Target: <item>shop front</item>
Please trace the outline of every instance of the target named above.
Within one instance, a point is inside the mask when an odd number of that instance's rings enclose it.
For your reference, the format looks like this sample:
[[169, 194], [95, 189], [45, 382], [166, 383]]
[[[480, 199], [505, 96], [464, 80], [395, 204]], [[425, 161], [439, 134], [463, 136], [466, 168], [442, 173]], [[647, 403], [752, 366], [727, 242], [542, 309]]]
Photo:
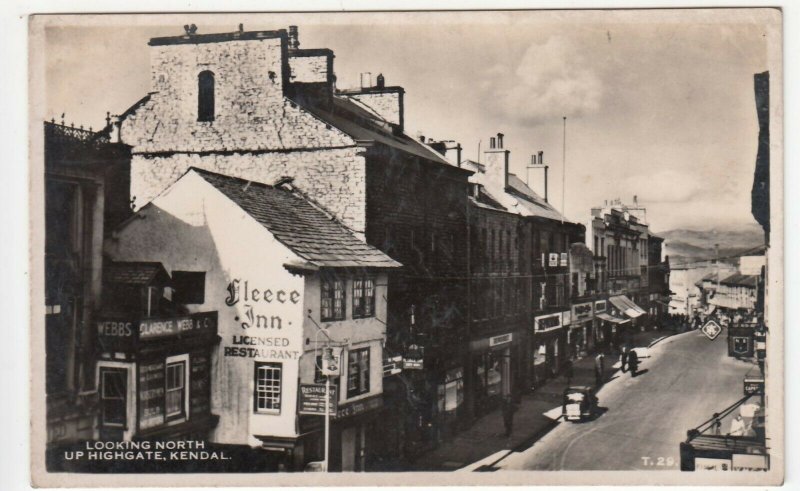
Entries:
[[593, 302], [583, 302], [585, 303], [574, 304], [571, 309], [570, 342], [573, 353], [580, 357], [584, 356], [595, 349], [595, 335]]
[[96, 380], [100, 401], [99, 419], [94, 438], [101, 440], [154, 440], [187, 439], [207, 440], [218, 418], [211, 414], [211, 353], [219, 341], [217, 334], [217, 312], [204, 312], [183, 316], [139, 319], [116, 317], [98, 317], [95, 322], [97, 330], [98, 358], [96, 365]]
[[539, 316], [534, 318], [533, 334], [531, 338], [531, 357], [533, 381], [533, 389], [557, 374], [564, 359], [565, 339], [563, 324], [563, 312]]
[[[380, 417], [383, 412], [383, 395], [377, 395], [345, 404], [338, 405], [331, 411], [329, 471], [358, 472], [370, 470], [372, 464], [367, 457], [375, 452], [371, 450], [379, 447], [383, 432], [383, 425]], [[324, 431], [325, 417], [323, 414], [299, 414], [299, 426], [301, 434], [293, 448], [295, 462], [320, 462], [324, 460]]]
[[470, 350], [475, 410], [475, 414], [484, 414], [490, 410], [497, 407], [503, 398], [514, 395], [512, 390], [518, 376], [517, 366], [519, 358], [519, 350], [520, 336], [518, 332], [510, 332], [502, 334], [475, 340], [470, 343]]
[[609, 298], [609, 301], [611, 309], [611, 314], [620, 318], [627, 318], [631, 320], [631, 327], [638, 329], [644, 329], [647, 316], [646, 310], [641, 307], [627, 296], [625, 295], [617, 295]]

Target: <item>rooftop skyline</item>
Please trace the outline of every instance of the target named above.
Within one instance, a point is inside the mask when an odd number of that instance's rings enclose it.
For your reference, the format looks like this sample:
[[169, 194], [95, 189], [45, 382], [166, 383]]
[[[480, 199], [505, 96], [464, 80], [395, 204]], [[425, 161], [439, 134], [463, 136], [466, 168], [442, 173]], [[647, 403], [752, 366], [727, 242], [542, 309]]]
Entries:
[[649, 11], [605, 12], [589, 14], [584, 12], [509, 12], [394, 14], [390, 16], [371, 14], [190, 15], [76, 18], [74, 25], [46, 29], [46, 120], [66, 112], [65, 121], [101, 129], [107, 111], [117, 115], [150, 91], [148, 39], [183, 34], [183, 24], [196, 23], [201, 34], [234, 31], [241, 22], [246, 30], [281, 29], [298, 24], [301, 48], [332, 48], [338, 89], [359, 87], [361, 73], [370, 71], [372, 82], [382, 72], [388, 84], [406, 88], [405, 113], [407, 134], [454, 140], [463, 144], [463, 158], [484, 161], [477, 148], [487, 149], [489, 137], [502, 132], [511, 155], [511, 170], [524, 180], [530, 155], [542, 149], [550, 171], [550, 202], [561, 209], [563, 115], [567, 117], [565, 215], [585, 225], [592, 209], [615, 197], [630, 205], [636, 194], [653, 230], [737, 226], [755, 223], [750, 213], [750, 193], [756, 154], [758, 131], [753, 90], [753, 74], [768, 69], [766, 32], [755, 17], [729, 17], [726, 24], [699, 11], [675, 12], [666, 22]]

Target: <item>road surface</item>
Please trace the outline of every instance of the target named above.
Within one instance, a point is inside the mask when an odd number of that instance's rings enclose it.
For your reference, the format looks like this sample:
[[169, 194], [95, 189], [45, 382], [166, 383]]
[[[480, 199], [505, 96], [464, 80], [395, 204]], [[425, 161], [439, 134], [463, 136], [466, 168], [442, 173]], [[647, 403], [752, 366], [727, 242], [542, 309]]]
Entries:
[[[680, 465], [679, 443], [686, 439], [686, 431], [709, 419], [713, 413], [721, 410], [742, 398], [743, 378], [748, 371], [758, 369], [752, 363], [727, 357], [726, 331], [711, 342], [698, 330], [666, 338], [651, 348], [651, 357], [641, 361], [639, 370], [645, 372], [633, 379], [629, 373], [620, 373], [599, 391], [599, 406], [608, 409], [594, 420], [581, 423], [563, 422], [527, 450], [509, 455], [494, 466], [499, 469], [510, 470], [678, 470]], [[730, 421], [723, 421], [722, 432], [729, 432]]]

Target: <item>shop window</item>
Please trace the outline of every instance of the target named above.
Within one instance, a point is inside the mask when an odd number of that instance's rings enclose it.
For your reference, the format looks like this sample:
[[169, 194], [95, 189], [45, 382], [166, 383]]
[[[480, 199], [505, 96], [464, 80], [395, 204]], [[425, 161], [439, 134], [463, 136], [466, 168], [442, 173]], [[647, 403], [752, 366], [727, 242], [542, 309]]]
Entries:
[[173, 302], [180, 304], [203, 304], [205, 291], [205, 272], [172, 271], [172, 282], [175, 290], [173, 296]]
[[361, 278], [353, 280], [353, 318], [360, 318], [371, 317], [375, 315], [375, 295], [374, 280], [370, 278]]
[[214, 121], [215, 117], [215, 82], [214, 73], [210, 71], [203, 71], [198, 76], [198, 121], [207, 122]]
[[180, 357], [171, 357], [166, 359], [165, 384], [165, 411], [167, 420], [171, 420], [183, 418], [187, 415], [186, 405], [188, 401], [187, 393], [186, 368], [188, 360], [188, 356], [184, 355]]
[[127, 369], [117, 368], [108, 368], [102, 367], [100, 371], [101, 422], [103, 426], [110, 427], [118, 427], [125, 428], [127, 421]]
[[279, 414], [281, 407], [282, 373], [282, 365], [279, 363], [269, 363], [255, 362], [255, 391], [254, 398], [255, 412], [262, 413]]
[[363, 349], [351, 350], [348, 355], [348, 376], [347, 397], [350, 398], [363, 394], [368, 393], [370, 389], [369, 371], [370, 365], [369, 348], [361, 348]]
[[336, 279], [324, 279], [321, 285], [321, 321], [343, 320], [345, 317], [345, 290], [344, 281]]

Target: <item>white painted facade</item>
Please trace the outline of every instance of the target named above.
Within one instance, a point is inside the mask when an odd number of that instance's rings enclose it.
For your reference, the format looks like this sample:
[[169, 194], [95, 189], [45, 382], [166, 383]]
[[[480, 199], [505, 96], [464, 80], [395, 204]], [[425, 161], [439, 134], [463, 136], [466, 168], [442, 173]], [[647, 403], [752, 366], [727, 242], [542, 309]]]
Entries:
[[[188, 306], [192, 312], [218, 311], [219, 315], [218, 333], [222, 341], [212, 352], [211, 385], [211, 412], [221, 417], [210, 439], [217, 443], [261, 445], [260, 437], [294, 438], [298, 436], [297, 413], [298, 383], [314, 383], [314, 360], [319, 346], [313, 341], [326, 339], [324, 334], [318, 334], [318, 326], [326, 328], [330, 337], [345, 344], [342, 362], [342, 387], [346, 387], [348, 350], [370, 347], [370, 391], [348, 400], [346, 389], [338, 395], [342, 404], [382, 393], [382, 349], [385, 333], [387, 274], [383, 272], [375, 273], [375, 317], [352, 319], [352, 277], [345, 283], [347, 314], [344, 320], [324, 323], [320, 321], [320, 279], [318, 273], [291, 274], [283, 265], [305, 261], [280, 242], [266, 228], [194, 171], [190, 171], [121, 226], [106, 243], [106, 254], [115, 261], [160, 261], [171, 275], [175, 271], [206, 272], [204, 303]], [[281, 398], [279, 410], [257, 411], [254, 404], [255, 364], [262, 362], [281, 363]]]

